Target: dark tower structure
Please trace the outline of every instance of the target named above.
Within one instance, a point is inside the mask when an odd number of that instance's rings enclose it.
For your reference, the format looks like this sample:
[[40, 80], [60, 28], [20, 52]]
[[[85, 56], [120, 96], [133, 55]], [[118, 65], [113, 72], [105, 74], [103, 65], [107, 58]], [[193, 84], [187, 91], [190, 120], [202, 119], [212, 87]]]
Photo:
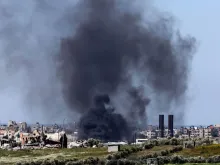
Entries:
[[174, 136], [173, 123], [174, 116], [172, 115], [168, 115], [168, 129], [170, 137], [173, 137]]
[[164, 136], [164, 115], [159, 115], [159, 125], [160, 137], [163, 138]]

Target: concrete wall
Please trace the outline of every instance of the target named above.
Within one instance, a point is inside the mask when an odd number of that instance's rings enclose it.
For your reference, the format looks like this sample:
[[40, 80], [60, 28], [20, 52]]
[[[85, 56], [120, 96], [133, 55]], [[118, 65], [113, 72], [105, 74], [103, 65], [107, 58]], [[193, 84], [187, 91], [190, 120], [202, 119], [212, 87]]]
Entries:
[[110, 145], [112, 146], [108, 146], [108, 152], [118, 152], [119, 150], [119, 145]]
[[48, 137], [46, 138], [54, 141], [59, 141], [61, 137], [60, 133], [50, 133], [48, 134], [44, 134]]
[[67, 134], [66, 137], [67, 135], [68, 142], [73, 142], [77, 140], [77, 137], [73, 135]]

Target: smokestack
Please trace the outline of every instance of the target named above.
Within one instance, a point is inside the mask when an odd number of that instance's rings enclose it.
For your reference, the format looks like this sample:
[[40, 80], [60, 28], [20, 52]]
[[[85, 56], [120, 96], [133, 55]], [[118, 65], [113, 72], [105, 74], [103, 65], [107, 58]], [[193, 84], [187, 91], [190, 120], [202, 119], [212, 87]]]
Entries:
[[172, 137], [174, 136], [173, 129], [173, 117], [175, 116], [171, 115], [168, 115], [168, 126], [169, 136]]
[[160, 137], [163, 138], [164, 136], [164, 115], [159, 115], [159, 123]]

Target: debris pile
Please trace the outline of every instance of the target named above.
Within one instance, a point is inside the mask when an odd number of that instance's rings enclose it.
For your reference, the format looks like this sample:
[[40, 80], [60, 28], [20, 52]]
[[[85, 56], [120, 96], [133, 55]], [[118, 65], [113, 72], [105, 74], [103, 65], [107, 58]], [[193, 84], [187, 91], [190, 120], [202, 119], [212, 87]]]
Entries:
[[83, 148], [92, 147], [92, 148], [101, 147], [102, 145], [99, 140], [90, 138], [91, 139], [85, 140], [80, 140], [72, 142], [69, 143], [68, 148], [83, 147]]
[[67, 138], [66, 133], [62, 131], [63, 132], [56, 133], [46, 134], [42, 132], [36, 130], [32, 132], [34, 133], [25, 133], [18, 131], [16, 133], [12, 134], [6, 133], [0, 140], [0, 148], [3, 149], [13, 150], [28, 149], [35, 149], [54, 148], [67, 148]]

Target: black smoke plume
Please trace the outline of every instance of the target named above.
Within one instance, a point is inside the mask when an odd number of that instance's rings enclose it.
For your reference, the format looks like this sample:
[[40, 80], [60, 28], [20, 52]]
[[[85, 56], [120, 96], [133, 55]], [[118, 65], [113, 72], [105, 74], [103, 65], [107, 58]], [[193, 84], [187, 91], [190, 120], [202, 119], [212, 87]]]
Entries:
[[[174, 30], [171, 19], [161, 15], [155, 12], [154, 17], [146, 15], [134, 7], [132, 1], [100, 0], [79, 0], [77, 7], [77, 11], [71, 21], [76, 21], [76, 27], [72, 36], [62, 40], [61, 52], [59, 57], [60, 65], [59, 72], [61, 76], [63, 84], [63, 92], [66, 101], [71, 108], [82, 115], [80, 122], [81, 124], [80, 136], [86, 138], [92, 136], [108, 139], [121, 139], [125, 134], [123, 132], [128, 125], [121, 115], [110, 112], [101, 106], [106, 102], [110, 102], [109, 98], [96, 100], [96, 108], [89, 108], [93, 103], [93, 97], [102, 93], [107, 93], [110, 97], [114, 97], [115, 103], [122, 105], [118, 111], [122, 113], [129, 122], [139, 123], [142, 128], [146, 126], [146, 108], [149, 102], [149, 98], [145, 93], [149, 93], [148, 88], [158, 98], [165, 100], [157, 102], [158, 107], [165, 107], [164, 111], [169, 112], [171, 104], [179, 102], [184, 98], [187, 89], [188, 71], [195, 46], [195, 39], [189, 36], [183, 38], [179, 32]], [[124, 96], [127, 100], [122, 101], [120, 96]], [[185, 113], [183, 111], [176, 114], [181, 116]], [[138, 81], [138, 85], [135, 85], [134, 81]], [[141, 3], [145, 1], [137, 1]]]
[[131, 133], [126, 120], [122, 117], [122, 115], [114, 113], [114, 109], [110, 104], [110, 99], [108, 95], [98, 95], [94, 97], [94, 107], [92, 108], [84, 114], [81, 118], [79, 125], [80, 126], [79, 133], [80, 137], [78, 138], [84, 139], [93, 138], [100, 139], [106, 141], [113, 140], [128, 139], [128, 137], [131, 137]]
[[127, 117], [131, 123], [134, 123], [132, 124], [137, 126], [136, 127], [140, 129], [141, 128], [146, 128], [147, 122], [146, 110], [146, 106], [150, 103], [150, 99], [145, 97], [143, 92], [144, 90], [142, 86], [141, 86], [137, 88], [130, 88], [128, 92], [128, 98], [129, 96], [131, 101], [129, 105], [130, 107], [130, 108], [128, 112], [128, 117]]

